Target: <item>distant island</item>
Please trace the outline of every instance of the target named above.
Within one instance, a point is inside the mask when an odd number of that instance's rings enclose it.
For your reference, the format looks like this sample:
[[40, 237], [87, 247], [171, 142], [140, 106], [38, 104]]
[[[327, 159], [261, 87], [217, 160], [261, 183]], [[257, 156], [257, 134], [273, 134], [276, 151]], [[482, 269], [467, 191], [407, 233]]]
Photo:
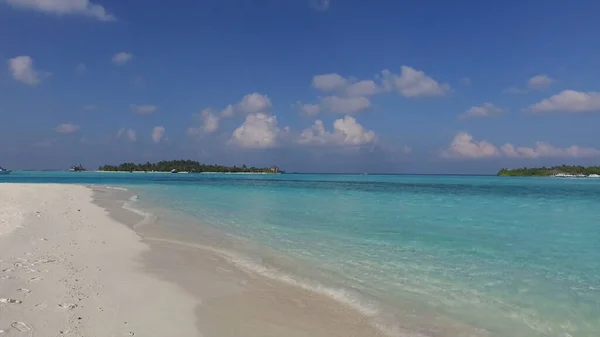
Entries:
[[504, 168], [499, 170], [497, 174], [499, 176], [541, 176], [539, 177], [548, 176], [557, 176], [561, 177], [566, 176], [588, 176], [597, 177], [600, 173], [600, 166], [591, 166], [587, 167], [581, 166], [571, 166], [563, 165], [561, 166], [535, 168], [524, 168], [508, 169]]
[[202, 164], [196, 161], [188, 160], [174, 160], [172, 161], [160, 161], [156, 163], [147, 162], [143, 164], [127, 163], [123, 163], [117, 166], [111, 165], [106, 165], [100, 166], [98, 170], [106, 172], [112, 171], [129, 172], [160, 172], [183, 173], [200, 173], [204, 172], [217, 173], [258, 173], [279, 174], [284, 172], [280, 170], [278, 166], [264, 167], [266, 168], [249, 167], [245, 165], [231, 167], [220, 165], [212, 165]]
[[72, 172], [82, 172], [86, 171], [86, 170], [85, 166], [84, 168], [81, 164], [77, 166], [73, 166], [69, 168], [69, 171]]

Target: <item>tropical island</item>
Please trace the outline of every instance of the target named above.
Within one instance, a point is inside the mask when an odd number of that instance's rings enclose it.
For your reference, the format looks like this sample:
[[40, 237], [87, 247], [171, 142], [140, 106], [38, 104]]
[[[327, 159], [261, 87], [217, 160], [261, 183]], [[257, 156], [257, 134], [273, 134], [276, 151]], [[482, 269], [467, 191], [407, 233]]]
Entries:
[[123, 163], [119, 165], [104, 165], [99, 167], [98, 171], [105, 172], [160, 172], [183, 173], [251, 173], [274, 174], [278, 174], [285, 173], [279, 169], [279, 167], [274, 165], [270, 167], [259, 168], [255, 167], [249, 167], [245, 165], [232, 167], [220, 165], [212, 165], [202, 164], [196, 161], [188, 160], [174, 160], [170, 161], [160, 161], [156, 163], [147, 162], [142, 164], [128, 163]]
[[524, 168], [508, 169], [504, 168], [499, 170], [497, 174], [499, 176], [538, 176], [542, 177], [547, 176], [570, 177], [574, 176], [577, 177], [596, 177], [600, 176], [600, 166], [591, 166], [587, 167], [581, 166], [575, 166], [561, 165], [563, 166], [558, 166], [535, 168]]

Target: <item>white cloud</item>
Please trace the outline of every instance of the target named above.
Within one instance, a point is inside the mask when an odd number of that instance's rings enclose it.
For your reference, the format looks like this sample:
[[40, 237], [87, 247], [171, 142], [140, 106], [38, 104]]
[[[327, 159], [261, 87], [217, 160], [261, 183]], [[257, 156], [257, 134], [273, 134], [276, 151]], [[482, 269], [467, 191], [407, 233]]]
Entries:
[[122, 128], [118, 130], [116, 137], [116, 139], [120, 139], [124, 137], [126, 139], [129, 141], [134, 142], [137, 140], [137, 136], [136, 131], [130, 128], [126, 129], [127, 128]]
[[220, 121], [220, 117], [216, 115], [214, 111], [212, 109], [208, 108], [206, 109], [205, 109], [201, 112], [200, 117], [201, 118], [203, 122], [203, 126], [197, 131], [201, 131], [208, 134], [216, 132], [218, 130]]
[[544, 74], [540, 74], [532, 77], [527, 81], [527, 88], [521, 88], [513, 86], [503, 90], [503, 93], [510, 94], [524, 94], [536, 90], [541, 90], [549, 87], [555, 80]]
[[485, 103], [481, 106], [474, 106], [472, 107], [464, 113], [460, 115], [461, 118], [478, 117], [492, 117], [490, 116], [500, 115], [504, 113], [503, 109], [497, 107], [490, 103]]
[[546, 75], [542, 74], [543, 75], [538, 75], [533, 77], [529, 79], [527, 84], [530, 89], [535, 90], [540, 90], [549, 87], [554, 81], [553, 79]]
[[90, 17], [102, 21], [115, 21], [116, 19], [113, 15], [109, 13], [100, 5], [95, 4], [88, 0], [3, 0], [7, 3], [18, 8], [29, 9], [51, 14], [60, 15], [74, 15], [76, 14]]
[[86, 65], [82, 62], [78, 64], [75, 69], [76, 72], [81, 73], [85, 72], [87, 69]]
[[333, 124], [333, 132], [326, 131], [324, 124], [321, 120], [316, 120], [313, 126], [302, 131], [297, 142], [301, 144], [312, 145], [362, 145], [370, 143], [376, 140], [376, 135], [374, 131], [370, 130], [367, 131], [361, 124], [357, 123], [356, 119], [350, 116], [345, 116], [344, 118], [335, 120]]
[[29, 56], [18, 56], [8, 60], [8, 66], [11, 73], [14, 79], [20, 82], [30, 85], [37, 85], [41, 83], [43, 77], [48, 76], [50, 73], [40, 72], [35, 69], [33, 59]]
[[575, 158], [594, 157], [600, 156], [600, 149], [580, 147], [575, 145], [564, 148], [558, 148], [546, 142], [537, 141], [534, 148], [526, 147], [516, 147], [511, 144], [505, 144], [502, 148], [503, 153], [508, 157], [527, 158], [554, 157], [571, 157]]
[[220, 112], [220, 116], [224, 118], [229, 118], [233, 116], [234, 114], [234, 109], [233, 105], [230, 104], [224, 109]]
[[349, 85], [346, 89], [348, 96], [369, 96], [374, 95], [380, 92], [380, 87], [372, 80], [364, 80]]
[[441, 84], [429, 76], [426, 76], [424, 72], [416, 70], [414, 68], [407, 66], [402, 66], [400, 76], [394, 75], [384, 70], [384, 76], [393, 75], [393, 83], [398, 91], [402, 96], [409, 97], [440, 96], [446, 95], [450, 90], [450, 86], [447, 84]]
[[159, 108], [155, 105], [141, 105], [131, 104], [130, 107], [135, 113], [142, 114], [151, 114], [157, 111], [158, 109]]
[[585, 112], [600, 111], [600, 92], [580, 92], [572, 90], [565, 90], [559, 93], [530, 106], [527, 110], [534, 112], [552, 112], [556, 111], [567, 112]]
[[478, 158], [495, 157], [500, 155], [500, 153], [496, 147], [487, 141], [475, 141], [471, 135], [465, 132], [459, 132], [452, 141], [448, 149], [442, 151], [442, 157], [451, 158]]
[[456, 135], [449, 148], [441, 152], [442, 157], [451, 158], [482, 158], [504, 156], [511, 158], [527, 158], [532, 159], [546, 157], [566, 158], [569, 157], [575, 158], [600, 157], [600, 150], [594, 148], [582, 147], [574, 145], [564, 148], [556, 147], [546, 142], [539, 141], [535, 143], [535, 147], [518, 147], [509, 143], [505, 144], [499, 149], [494, 145], [486, 141], [474, 141], [472, 136], [465, 132], [461, 132]]
[[379, 93], [382, 89], [372, 80], [368, 80], [356, 81], [355, 79], [347, 78], [335, 73], [329, 74], [315, 75], [312, 82], [313, 87], [325, 92], [335, 92], [341, 96], [370, 96]]
[[131, 53], [123, 52], [119, 52], [112, 57], [112, 61], [113, 63], [118, 65], [122, 65], [129, 62], [133, 59], [133, 55]]
[[355, 114], [366, 110], [370, 108], [371, 104], [369, 99], [365, 97], [349, 97], [327, 96], [322, 99], [321, 104], [322, 107], [330, 111], [335, 113], [348, 114]]
[[153, 128], [151, 136], [154, 143], [160, 143], [163, 138], [165, 134], [165, 128], [161, 126], [157, 126]]
[[271, 108], [272, 104], [268, 96], [257, 93], [252, 93], [243, 97], [242, 101], [236, 105], [237, 110], [247, 114], [252, 114], [263, 113], [267, 111], [267, 110]]
[[318, 115], [321, 111], [321, 106], [318, 104], [304, 104], [300, 102], [297, 102], [301, 114], [305, 116], [314, 116]]
[[72, 133], [77, 132], [80, 128], [78, 125], [67, 123], [63, 124], [61, 124], [56, 127], [55, 130], [56, 132], [61, 133]]
[[330, 0], [310, 0], [310, 6], [314, 9], [315, 9], [319, 11], [326, 11], [329, 9], [330, 5]]
[[86, 105], [83, 108], [84, 111], [95, 111], [99, 109], [100, 108], [96, 105], [90, 104]]
[[245, 122], [233, 132], [230, 142], [244, 148], [271, 148], [277, 146], [279, 134], [279, 130], [277, 126], [277, 121], [276, 116], [272, 116], [262, 113], [257, 113], [246, 116]]
[[341, 88], [345, 88], [348, 84], [349, 80], [340, 75], [335, 73], [327, 74], [313, 76], [313, 80], [312, 85], [316, 88], [323, 91], [328, 92], [336, 90]]

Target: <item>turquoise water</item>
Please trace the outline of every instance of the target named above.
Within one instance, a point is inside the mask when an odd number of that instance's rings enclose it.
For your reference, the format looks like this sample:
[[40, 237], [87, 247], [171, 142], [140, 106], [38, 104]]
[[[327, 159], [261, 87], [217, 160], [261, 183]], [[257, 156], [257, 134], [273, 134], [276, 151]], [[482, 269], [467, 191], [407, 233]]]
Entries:
[[600, 179], [513, 178], [446, 176], [243, 175], [100, 174], [94, 173], [17, 173], [0, 181], [31, 182], [96, 183], [125, 186], [139, 193], [143, 208], [160, 205], [197, 220], [197, 226], [208, 226], [260, 244], [279, 254], [311, 268], [285, 268], [259, 256], [246, 256], [245, 266], [291, 283], [325, 293], [360, 310], [389, 332], [398, 335], [441, 335], [440, 329], [454, 324], [467, 336], [599, 336], [600, 329]]

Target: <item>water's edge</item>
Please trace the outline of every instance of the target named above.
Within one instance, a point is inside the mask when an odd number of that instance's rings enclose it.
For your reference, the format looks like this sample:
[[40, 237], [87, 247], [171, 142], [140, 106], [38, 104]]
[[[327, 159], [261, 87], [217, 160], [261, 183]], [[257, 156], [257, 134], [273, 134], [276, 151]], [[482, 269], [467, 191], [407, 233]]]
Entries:
[[[315, 281], [291, 275], [278, 268], [267, 265], [258, 260], [219, 246], [196, 242], [186, 233], [179, 233], [164, 224], [169, 221], [136, 207], [136, 201], [140, 196], [128, 189], [120, 187], [96, 185], [87, 185], [93, 192], [93, 203], [105, 209], [110, 217], [136, 232], [150, 248], [150, 252], [144, 256], [143, 262], [146, 270], [158, 277], [174, 283], [180, 286], [202, 303], [215, 291], [215, 284], [220, 283], [226, 286], [217, 286], [216, 292], [233, 293], [240, 291], [238, 283], [247, 284], [249, 275], [255, 284], [266, 284], [271, 287], [271, 281], [278, 282], [276, 287], [279, 298], [287, 296], [299, 303], [315, 301], [315, 296], [320, 297], [316, 301], [320, 306], [316, 311], [330, 311], [323, 316], [336, 316], [332, 313], [344, 313], [344, 320], [364, 323], [360, 328], [364, 336], [430, 336], [414, 331], [410, 332], [399, 325], [393, 327], [379, 319], [377, 306], [362, 299], [360, 294], [340, 288], [332, 288]], [[217, 261], [216, 268], [231, 272], [231, 267], [236, 268], [237, 278], [207, 277], [212, 270], [202, 270], [190, 280], [190, 275], [176, 276], [182, 270], [190, 271], [190, 266], [175, 261], [183, 257], [187, 257], [186, 262], [191, 264], [190, 255], [195, 260], [208, 260]], [[332, 320], [327, 328], [324, 323], [308, 319], [305, 324], [321, 325], [323, 329], [328, 330], [326, 336], [344, 335], [343, 330]], [[213, 324], [204, 317], [198, 317], [198, 329], [207, 337], [206, 331], [213, 331], [215, 337], [223, 335], [214, 332], [215, 328], [209, 325]], [[220, 236], [217, 242], [229, 239], [226, 234], [211, 232], [211, 237]], [[202, 316], [206, 309], [199, 305], [195, 311]], [[278, 311], [282, 309], [274, 306], [265, 311]], [[258, 300], [250, 296], [242, 300], [246, 301]], [[314, 311], [315, 308], [299, 308], [308, 311]], [[204, 284], [210, 291], [199, 289]], [[258, 327], [258, 336], [264, 332]], [[355, 331], [357, 327], [353, 327], [347, 333]], [[244, 331], [250, 336], [254, 332]], [[227, 318], [229, 324], [236, 324]], [[220, 310], [235, 309], [225, 307]], [[265, 300], [260, 298], [257, 302]]]

